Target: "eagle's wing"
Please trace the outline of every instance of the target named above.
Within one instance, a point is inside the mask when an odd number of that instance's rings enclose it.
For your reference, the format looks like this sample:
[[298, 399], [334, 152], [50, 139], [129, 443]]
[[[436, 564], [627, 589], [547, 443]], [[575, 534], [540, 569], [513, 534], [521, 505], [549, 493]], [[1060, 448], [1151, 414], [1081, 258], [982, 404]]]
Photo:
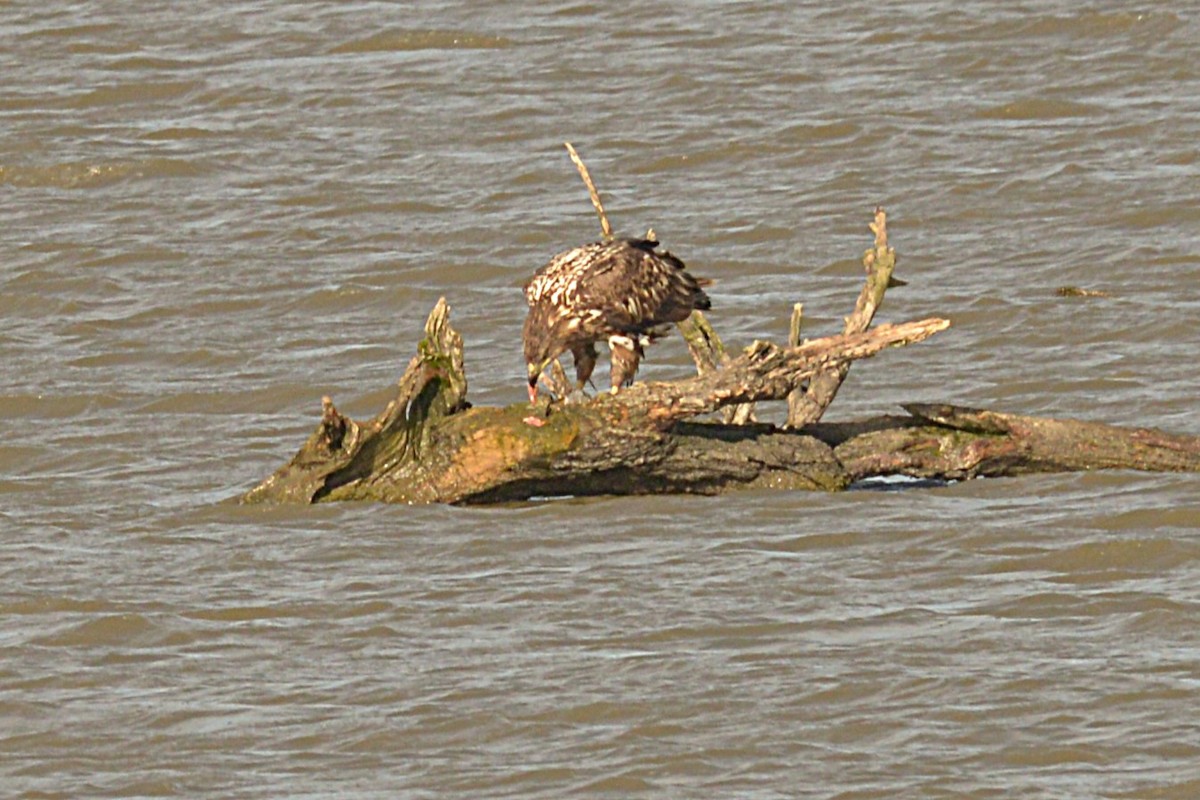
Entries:
[[578, 305], [580, 301], [579, 292], [580, 285], [587, 282], [592, 274], [601, 274], [612, 267], [609, 257], [610, 243], [592, 243], [565, 251], [556, 255], [545, 265], [539, 269], [524, 287], [527, 304], [531, 306], [548, 299], [557, 306], [568, 308]]
[[579, 302], [582, 306], [600, 311], [607, 327], [624, 332], [642, 332], [665, 323], [683, 320], [690, 314], [693, 308], [707, 306], [707, 297], [700, 288], [698, 281], [685, 271], [682, 261], [668, 253], [655, 253], [656, 242], [643, 240], [613, 242], [607, 255], [587, 276], [587, 280], [579, 282]]

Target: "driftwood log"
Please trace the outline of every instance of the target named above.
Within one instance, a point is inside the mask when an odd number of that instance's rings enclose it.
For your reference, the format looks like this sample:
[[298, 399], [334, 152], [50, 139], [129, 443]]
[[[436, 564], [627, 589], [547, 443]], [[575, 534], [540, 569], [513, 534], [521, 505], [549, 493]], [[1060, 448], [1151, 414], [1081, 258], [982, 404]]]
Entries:
[[415, 503], [487, 503], [566, 495], [673, 493], [717, 493], [742, 488], [837, 490], [871, 477], [897, 475], [943, 480], [1113, 468], [1165, 471], [1200, 471], [1200, 437], [1175, 436], [1148, 429], [1128, 429], [1088, 422], [1031, 417], [944, 405], [906, 405], [907, 416], [883, 416], [859, 422], [812, 424], [797, 430], [756, 423], [734, 424], [694, 419], [727, 406], [767, 400], [784, 400], [799, 383], [890, 346], [919, 341], [946, 327], [944, 319], [880, 326], [865, 333], [819, 339], [791, 349], [758, 342], [722, 369], [683, 381], [639, 384], [615, 396], [604, 393], [588, 404], [543, 406], [545, 425], [529, 425], [530, 406], [525, 402], [502, 408], [470, 408], [467, 403], [461, 340], [448, 324], [448, 308], [442, 300], [431, 314], [419, 350], [401, 379], [395, 399], [373, 420], [360, 423], [343, 416], [326, 397], [322, 422], [289, 463], [242, 497], [245, 502], [309, 502], [352, 499]]
[[[613, 396], [606, 392], [583, 404], [544, 400], [534, 409], [526, 401], [506, 407], [472, 408], [468, 402], [462, 339], [450, 324], [448, 303], [440, 299], [426, 322], [425, 335], [398, 384], [395, 398], [372, 420], [359, 422], [342, 415], [327, 396], [318, 427], [289, 462], [240, 498], [245, 502], [315, 502], [327, 500], [370, 500], [412, 503], [495, 503], [568, 495], [675, 493], [713, 494], [744, 488], [839, 490], [868, 478], [899, 475], [944, 481], [1045, 472], [1118, 468], [1161, 471], [1200, 471], [1200, 438], [1079, 421], [1038, 418], [947, 405], [909, 404], [905, 416], [883, 416], [852, 423], [818, 423], [854, 362], [887, 348], [920, 342], [951, 324], [939, 318], [870, 327], [888, 287], [903, 284], [894, 278], [895, 254], [887, 242], [886, 215], [880, 208], [871, 223], [875, 244], [863, 256], [867, 279], [840, 335], [801, 342], [798, 304], [784, 346], [757, 341], [733, 357], [700, 311], [680, 325], [699, 374], [681, 381], [640, 383]], [[783, 428], [753, 421], [756, 402], [786, 401], [789, 419]], [[612, 232], [586, 167], [568, 145], [609, 238]], [[562, 377], [551, 380], [551, 391], [566, 386]]]

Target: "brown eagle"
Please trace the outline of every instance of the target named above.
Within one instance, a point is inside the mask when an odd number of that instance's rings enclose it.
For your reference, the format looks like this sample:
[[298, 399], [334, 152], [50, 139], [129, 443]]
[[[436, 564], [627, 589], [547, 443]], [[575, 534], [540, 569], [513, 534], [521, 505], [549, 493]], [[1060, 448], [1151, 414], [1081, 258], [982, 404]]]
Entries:
[[702, 288], [711, 282], [688, 274], [682, 261], [668, 252], [656, 252], [658, 241], [631, 239], [588, 244], [556, 255], [523, 287], [529, 308], [523, 331], [524, 354], [527, 364], [528, 390], [531, 403], [536, 401], [539, 376], [551, 361], [569, 349], [574, 357], [578, 389], [582, 389], [589, 379], [597, 362], [596, 341], [607, 340], [610, 348], [612, 393], [633, 381], [645, 345], [667, 332], [661, 326], [686, 319], [694, 309], [708, 310], [712, 304]]

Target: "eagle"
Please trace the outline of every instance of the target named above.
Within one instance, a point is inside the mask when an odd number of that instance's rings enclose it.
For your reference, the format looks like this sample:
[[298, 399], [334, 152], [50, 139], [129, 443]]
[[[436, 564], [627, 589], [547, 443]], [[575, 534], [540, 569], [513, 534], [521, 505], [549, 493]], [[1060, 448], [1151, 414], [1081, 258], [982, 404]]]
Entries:
[[524, 355], [527, 365], [529, 402], [536, 403], [538, 378], [551, 361], [569, 350], [573, 354], [578, 389], [582, 389], [592, 375], [598, 356], [595, 344], [606, 339], [611, 351], [611, 392], [616, 393], [620, 387], [631, 384], [647, 344], [666, 333], [665, 325], [686, 319], [694, 309], [707, 310], [712, 306], [703, 288], [712, 281], [691, 276], [680, 259], [666, 251], [657, 252], [658, 242], [653, 239], [622, 239], [582, 245], [556, 255], [523, 287], [529, 309], [523, 330]]

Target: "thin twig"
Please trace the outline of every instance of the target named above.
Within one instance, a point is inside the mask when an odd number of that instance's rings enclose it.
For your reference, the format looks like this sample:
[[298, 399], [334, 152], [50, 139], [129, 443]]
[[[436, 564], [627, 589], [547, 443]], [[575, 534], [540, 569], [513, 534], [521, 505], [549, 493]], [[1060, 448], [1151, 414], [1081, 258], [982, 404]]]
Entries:
[[571, 143], [563, 142], [572, 161], [577, 168], [588, 190], [591, 201], [599, 216], [603, 235], [605, 240], [611, 240], [613, 236], [613, 231], [602, 204], [599, 193], [592, 180], [588, 169]]
[[[787, 403], [788, 409], [787, 418], [789, 422], [799, 419], [804, 413], [808, 400], [807, 396], [808, 382], [806, 381], [797, 386], [787, 397]], [[803, 303], [798, 302], [794, 304], [791, 317], [787, 342], [787, 347], [799, 347], [802, 341]]]

